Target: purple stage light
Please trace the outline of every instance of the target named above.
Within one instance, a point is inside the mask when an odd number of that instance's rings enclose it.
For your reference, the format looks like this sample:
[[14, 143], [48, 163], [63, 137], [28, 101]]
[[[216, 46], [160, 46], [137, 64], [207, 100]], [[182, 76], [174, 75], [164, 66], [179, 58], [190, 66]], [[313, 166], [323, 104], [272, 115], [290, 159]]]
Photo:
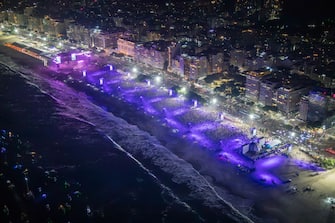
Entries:
[[77, 54], [73, 53], [71, 55], [71, 60], [74, 61], [76, 60], [76, 55]]
[[231, 163], [235, 164], [239, 164], [244, 163], [243, 159], [240, 159], [242, 158], [237, 156], [239, 155], [232, 153], [224, 152], [220, 152], [219, 155], [219, 159], [221, 160], [225, 160]]
[[209, 149], [211, 149], [212, 145], [212, 142], [210, 141], [204, 136], [200, 134], [196, 133], [191, 133], [188, 136], [192, 141], [196, 140], [198, 144], [199, 144]]
[[217, 125], [213, 122], [207, 122], [199, 124], [198, 124], [192, 127], [191, 130], [194, 131], [201, 131], [210, 130], [216, 128]]
[[263, 183], [261, 184], [271, 185], [275, 185], [282, 184], [282, 181], [280, 179], [273, 175], [274, 174], [258, 171], [252, 173], [252, 177], [259, 182]]
[[171, 113], [173, 116], [177, 116], [183, 114], [189, 110], [185, 108], [180, 108], [178, 109], [177, 109], [171, 112]]
[[60, 56], [56, 56], [55, 60], [56, 64], [61, 64], [61, 57]]
[[158, 113], [155, 109], [150, 106], [145, 106], [144, 109], [147, 113], [154, 115], [157, 115]]
[[160, 97], [159, 97], [149, 100], [149, 103], [155, 103], [160, 101], [164, 98]]
[[195, 100], [193, 102], [193, 107], [197, 108], [196, 107], [198, 106], [198, 102], [199, 101]]
[[316, 165], [316, 164], [300, 160], [295, 160], [297, 159], [293, 160], [294, 163], [301, 168], [306, 170], [317, 171], [324, 171], [325, 169], [321, 167]]
[[279, 155], [278, 156], [274, 156], [267, 158], [261, 159], [256, 161], [256, 167], [257, 169], [260, 168], [262, 169], [263, 168], [267, 169], [276, 167], [280, 165], [285, 161], [286, 157]]
[[170, 127], [177, 129], [180, 131], [184, 132], [185, 131], [185, 127], [178, 122], [170, 118], [165, 118], [166, 121]]

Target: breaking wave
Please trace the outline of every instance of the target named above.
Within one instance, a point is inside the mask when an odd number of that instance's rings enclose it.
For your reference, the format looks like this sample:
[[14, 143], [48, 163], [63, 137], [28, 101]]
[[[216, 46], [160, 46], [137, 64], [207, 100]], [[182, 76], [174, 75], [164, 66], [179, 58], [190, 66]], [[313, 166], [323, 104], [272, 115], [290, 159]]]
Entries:
[[[214, 209], [224, 216], [228, 216], [238, 222], [252, 222], [249, 217], [245, 216], [223, 197], [209, 181], [189, 163], [179, 157], [167, 148], [162, 145], [155, 137], [133, 125], [129, 124], [123, 119], [117, 117], [90, 101], [85, 94], [79, 93], [62, 82], [54, 79], [45, 77], [33, 72], [25, 71], [24, 73], [18, 72], [21, 76], [27, 80], [27, 83], [37, 88], [43, 93], [51, 97], [58, 105], [58, 110], [57, 114], [75, 119], [93, 126], [104, 135], [121, 151], [140, 166], [147, 174], [154, 178], [164, 191], [168, 193], [171, 198], [189, 210], [193, 210], [191, 206], [180, 198], [178, 194], [175, 194], [174, 190], [163, 184], [162, 182], [152, 169], [146, 168], [142, 161], [148, 161], [167, 174], [171, 175], [174, 183], [187, 186], [189, 193], [186, 200], [197, 198], [206, 206]], [[19, 67], [15, 67], [11, 66], [10, 69], [17, 70], [23, 70]]]

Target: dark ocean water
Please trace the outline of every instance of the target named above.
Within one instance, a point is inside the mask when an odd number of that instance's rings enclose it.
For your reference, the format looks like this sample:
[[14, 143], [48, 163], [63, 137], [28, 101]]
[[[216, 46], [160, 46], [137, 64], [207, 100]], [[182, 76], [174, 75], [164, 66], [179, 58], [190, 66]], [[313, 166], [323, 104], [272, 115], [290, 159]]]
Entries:
[[193, 222], [201, 222], [196, 214], [174, 201], [160, 186], [156, 179], [151, 176], [123, 153], [116, 149], [114, 145], [88, 124], [60, 114], [58, 104], [46, 94], [42, 93], [34, 86], [30, 85], [17, 74], [1, 69], [0, 94], [0, 123], [1, 127], [15, 132], [31, 142], [36, 151], [43, 154], [44, 167], [55, 169], [62, 175], [81, 184], [82, 188], [87, 197], [87, 203], [94, 210], [99, 210], [104, 212], [103, 222], [110, 222], [115, 220], [119, 222], [174, 222], [178, 221]]
[[[190, 164], [183, 161], [170, 152], [149, 134], [106, 111], [105, 107], [97, 106], [84, 94], [66, 86], [63, 82], [37, 73], [14, 73], [1, 65], [0, 70], [0, 128], [8, 129], [20, 135], [31, 142], [35, 150], [43, 157], [41, 166], [46, 169], [54, 169], [63, 177], [74, 183], [79, 185], [84, 197], [81, 203], [83, 214], [87, 205], [100, 216], [93, 222], [248, 222], [238, 212], [223, 200], [208, 183]], [[83, 216], [72, 216], [72, 222], [92, 222], [92, 219]], [[53, 195], [55, 208], [61, 200], [57, 195]], [[132, 108], [128, 108], [133, 116], [128, 119], [136, 119], [136, 112], [132, 113]]]

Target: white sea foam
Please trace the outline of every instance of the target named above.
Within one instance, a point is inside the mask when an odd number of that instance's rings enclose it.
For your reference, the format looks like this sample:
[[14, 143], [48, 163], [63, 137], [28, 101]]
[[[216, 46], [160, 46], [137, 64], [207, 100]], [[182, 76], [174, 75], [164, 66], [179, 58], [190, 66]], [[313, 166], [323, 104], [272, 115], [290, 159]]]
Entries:
[[[117, 117], [94, 104], [83, 94], [78, 93], [61, 82], [50, 79], [43, 78], [37, 74], [32, 73], [32, 75], [26, 75], [22, 74], [32, 85], [36, 87], [42, 92], [48, 95], [56, 101], [62, 109], [58, 113], [67, 116], [94, 126], [100, 131], [107, 136], [109, 140], [115, 144], [117, 148], [125, 153], [160, 184], [162, 188], [170, 194], [174, 198], [176, 202], [182, 203], [186, 207], [191, 209], [188, 204], [180, 200], [176, 194], [169, 188], [161, 183], [161, 182], [152, 170], [147, 169], [137, 157], [141, 157], [141, 159], [149, 160], [156, 166], [165, 172], [173, 176], [172, 180], [176, 183], [186, 185], [190, 191], [190, 196], [202, 200], [204, 204], [211, 208], [221, 210], [222, 214], [228, 215], [239, 222], [252, 222], [251, 220], [235, 208], [220, 194], [217, 191], [191, 164], [182, 159], [165, 147], [161, 145], [157, 139], [146, 132], [140, 130], [137, 126], [131, 125], [124, 120]], [[117, 138], [117, 142], [112, 138]]]

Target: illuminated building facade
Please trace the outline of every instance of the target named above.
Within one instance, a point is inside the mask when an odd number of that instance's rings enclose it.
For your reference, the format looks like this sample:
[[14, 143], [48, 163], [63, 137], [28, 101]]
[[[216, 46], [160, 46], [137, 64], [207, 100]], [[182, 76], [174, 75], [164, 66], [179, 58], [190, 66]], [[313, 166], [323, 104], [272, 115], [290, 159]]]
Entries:
[[291, 87], [293, 86], [283, 86], [279, 88], [278, 87], [277, 94], [277, 102], [276, 102], [278, 110], [286, 114], [296, 111], [299, 109], [299, 103], [302, 96], [308, 92], [308, 88], [301, 86]]
[[148, 42], [141, 44], [136, 45], [135, 50], [135, 59], [137, 62], [145, 64], [145, 65], [160, 69], [166, 69], [167, 63], [167, 42], [163, 41], [151, 41], [153, 42]]
[[210, 73], [221, 73], [223, 71], [223, 67], [224, 57], [223, 53], [219, 52], [217, 53], [212, 53], [208, 55], [208, 60], [210, 68]]
[[98, 49], [105, 49], [110, 48], [114, 49], [117, 48], [117, 40], [123, 36], [123, 32], [115, 30], [117, 31], [113, 32], [103, 32], [100, 30], [94, 29], [92, 33], [91, 31], [92, 45]]
[[327, 113], [333, 110], [334, 110], [334, 108], [330, 108], [332, 103], [330, 102], [334, 99], [331, 97], [326, 95], [321, 92], [317, 91], [310, 91], [308, 95], [307, 96], [303, 96], [300, 102], [299, 113], [299, 119], [304, 120], [302, 121], [313, 122], [322, 121], [327, 117]]
[[246, 89], [245, 96], [252, 101], [257, 102], [259, 98], [260, 84], [261, 77], [254, 76], [250, 76], [248, 75], [246, 79]]
[[327, 108], [328, 100], [327, 96], [323, 95], [321, 92], [317, 92], [311, 91], [308, 96], [308, 102], [309, 102], [308, 106], [308, 110], [307, 121], [315, 122], [318, 121], [324, 120], [326, 116], [327, 112]]
[[133, 42], [133, 41], [120, 38], [117, 41], [118, 52], [123, 54], [129, 57], [134, 58], [135, 56], [135, 42]]
[[259, 103], [260, 103], [265, 106], [273, 106], [275, 102], [274, 103], [274, 98], [276, 98], [276, 89], [278, 85], [278, 82], [274, 82], [269, 80], [266, 80], [261, 83], [260, 84], [259, 99]]
[[271, 73], [268, 71], [250, 71], [246, 73], [246, 87], [245, 96], [250, 100], [256, 102], [258, 102], [260, 93], [260, 87], [262, 78]]
[[66, 32], [67, 37], [71, 40], [75, 42], [80, 43], [88, 47], [91, 47], [92, 45], [91, 37], [91, 33], [89, 29], [82, 25], [74, 24], [70, 24], [67, 29]]
[[307, 96], [303, 96], [300, 101], [299, 108], [299, 119], [303, 121], [307, 121], [309, 107], [309, 103], [308, 98]]

